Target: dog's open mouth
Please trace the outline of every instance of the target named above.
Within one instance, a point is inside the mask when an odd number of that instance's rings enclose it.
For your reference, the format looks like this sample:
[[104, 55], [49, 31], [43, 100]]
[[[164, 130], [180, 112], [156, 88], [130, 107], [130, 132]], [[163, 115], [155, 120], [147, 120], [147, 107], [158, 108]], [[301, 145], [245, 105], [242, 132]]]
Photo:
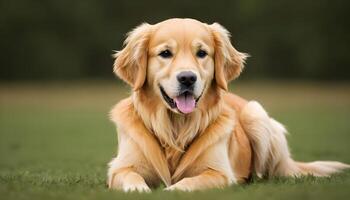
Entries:
[[160, 86], [160, 90], [162, 95], [164, 99], [168, 104], [171, 108], [177, 108], [181, 113], [186, 114], [193, 112], [200, 97], [199, 96], [196, 100], [195, 98], [192, 91], [188, 90], [186, 90], [181, 93], [176, 97], [173, 99], [168, 96], [163, 87]]

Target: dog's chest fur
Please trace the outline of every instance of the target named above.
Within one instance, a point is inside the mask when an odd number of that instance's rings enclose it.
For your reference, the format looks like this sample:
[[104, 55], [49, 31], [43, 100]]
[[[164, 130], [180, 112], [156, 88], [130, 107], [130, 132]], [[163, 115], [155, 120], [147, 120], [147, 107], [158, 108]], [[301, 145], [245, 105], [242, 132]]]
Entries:
[[164, 106], [162, 104], [156, 105], [145, 96], [144, 93], [136, 93], [134, 104], [137, 111], [146, 128], [152, 133], [159, 142], [159, 143], [162, 148], [166, 158], [170, 172], [173, 173], [180, 162], [182, 157], [195, 139], [197, 137], [202, 134], [208, 125], [217, 117], [220, 110], [216, 105], [218, 99], [213, 99], [213, 102], [205, 102], [205, 104], [211, 107], [211, 111], [199, 109], [191, 114], [183, 115], [175, 113]]
[[[166, 160], [167, 160], [169, 169], [171, 174], [173, 173], [181, 160], [181, 158], [197, 135], [200, 133], [199, 124], [195, 123], [200, 121], [200, 113], [194, 114], [186, 117], [182, 115], [172, 113], [170, 110], [164, 117], [163, 119], [167, 120], [169, 125], [170, 125], [167, 130], [154, 130], [163, 148]], [[159, 137], [160, 135], [160, 131], [168, 133], [168, 138], [163, 137]]]
[[171, 147], [167, 147], [163, 149], [165, 150], [164, 151], [165, 155], [168, 165], [170, 173], [173, 174], [176, 169], [176, 165], [177, 167], [179, 163], [184, 152], [182, 151], [180, 151]]

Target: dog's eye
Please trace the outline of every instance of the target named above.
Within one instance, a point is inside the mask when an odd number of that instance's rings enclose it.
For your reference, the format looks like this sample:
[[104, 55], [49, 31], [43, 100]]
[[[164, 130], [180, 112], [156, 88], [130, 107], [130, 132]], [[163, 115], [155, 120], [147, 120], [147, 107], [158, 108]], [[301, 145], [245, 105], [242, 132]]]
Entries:
[[207, 56], [207, 52], [203, 50], [198, 50], [196, 54], [197, 57], [202, 58], [206, 57]]
[[171, 58], [172, 56], [172, 54], [170, 50], [163, 50], [165, 51], [161, 51], [159, 54], [159, 56], [161, 56], [163, 58]]

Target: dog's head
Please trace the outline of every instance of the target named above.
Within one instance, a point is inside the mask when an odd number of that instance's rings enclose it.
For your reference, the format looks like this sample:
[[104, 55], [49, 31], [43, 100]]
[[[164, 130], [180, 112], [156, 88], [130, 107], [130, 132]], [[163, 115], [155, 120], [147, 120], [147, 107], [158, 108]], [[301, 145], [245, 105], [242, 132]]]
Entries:
[[230, 35], [228, 31], [220, 25], [216, 23], [210, 25], [191, 19], [170, 19], [154, 25], [142, 24], [129, 33], [125, 43], [125, 48], [115, 54], [114, 72], [122, 79], [133, 87], [135, 91], [145, 88], [150, 88], [155, 94], [155, 98], [160, 99], [168, 108], [177, 113], [187, 114], [194, 111], [197, 103], [205, 94], [210, 86], [216, 85], [218, 89], [220, 88], [226, 90], [228, 82], [239, 76], [243, 68], [246, 54], [238, 52], [232, 45], [229, 39]]

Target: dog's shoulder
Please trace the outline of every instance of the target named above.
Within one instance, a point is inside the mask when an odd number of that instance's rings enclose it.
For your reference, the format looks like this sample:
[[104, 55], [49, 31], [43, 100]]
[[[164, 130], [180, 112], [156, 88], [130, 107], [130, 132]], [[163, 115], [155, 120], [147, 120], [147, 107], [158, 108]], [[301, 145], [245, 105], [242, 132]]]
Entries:
[[233, 93], [227, 92], [223, 95], [224, 102], [232, 108], [238, 113], [240, 113], [242, 109], [248, 102], [247, 100]]
[[132, 97], [128, 97], [124, 99], [123, 99], [116, 104], [111, 110], [110, 113], [110, 120], [118, 124], [121, 123], [126, 120], [130, 119], [131, 115], [135, 112], [135, 109], [133, 104]]

